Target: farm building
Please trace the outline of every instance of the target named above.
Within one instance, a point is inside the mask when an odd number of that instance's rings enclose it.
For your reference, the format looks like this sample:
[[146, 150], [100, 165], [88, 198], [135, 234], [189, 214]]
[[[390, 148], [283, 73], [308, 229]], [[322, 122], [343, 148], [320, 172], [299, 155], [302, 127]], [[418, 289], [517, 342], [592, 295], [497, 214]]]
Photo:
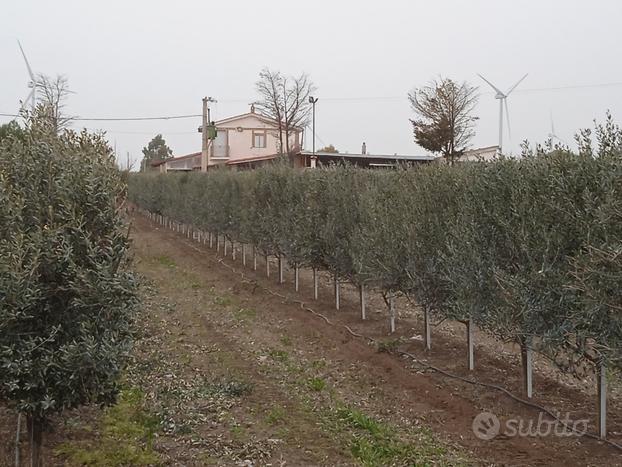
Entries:
[[483, 161], [491, 161], [497, 156], [499, 147], [497, 145], [484, 147], [472, 149], [465, 151], [462, 156], [459, 160], [460, 162]]
[[[223, 119], [215, 122], [217, 137], [209, 144], [207, 168], [220, 165], [252, 167], [276, 158], [279, 152], [278, 122], [255, 112], [254, 106], [251, 106], [250, 111], [247, 113]], [[200, 151], [186, 155], [152, 163], [152, 167], [157, 168], [162, 172], [185, 171], [201, 170], [201, 159], [202, 155]], [[297, 153], [301, 150], [303, 132], [302, 128], [296, 128], [291, 132], [289, 144], [292, 151]]]

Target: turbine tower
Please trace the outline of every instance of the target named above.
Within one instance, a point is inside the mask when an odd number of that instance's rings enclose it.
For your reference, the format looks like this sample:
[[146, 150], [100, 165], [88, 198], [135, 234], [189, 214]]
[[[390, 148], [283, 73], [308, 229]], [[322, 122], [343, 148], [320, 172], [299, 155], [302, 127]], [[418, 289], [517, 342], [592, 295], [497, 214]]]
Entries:
[[508, 128], [508, 133], [511, 137], [510, 127], [509, 112], [507, 104], [507, 98], [510, 94], [528, 75], [527, 73], [511, 87], [507, 92], [503, 92], [480, 74], [477, 75], [482, 79], [496, 91], [495, 98], [499, 100], [499, 137], [498, 150], [499, 154], [502, 154], [503, 130], [503, 112], [505, 106], [505, 111]]
[[26, 98], [22, 103], [20, 111], [23, 110], [29, 100], [31, 101], [31, 110], [34, 112], [36, 105], [36, 78], [26, 56], [21, 44], [18, 39], [18, 44], [26, 65], [29, 74], [30, 80], [28, 83], [28, 87], [32, 89]]

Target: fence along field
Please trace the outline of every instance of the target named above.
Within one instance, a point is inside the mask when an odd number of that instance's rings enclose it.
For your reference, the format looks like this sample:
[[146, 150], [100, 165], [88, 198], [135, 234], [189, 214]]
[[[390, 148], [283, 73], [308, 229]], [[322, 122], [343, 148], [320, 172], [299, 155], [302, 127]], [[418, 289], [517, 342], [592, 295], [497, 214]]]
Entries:
[[339, 282], [348, 280], [359, 287], [363, 320], [365, 291], [371, 287], [382, 292], [393, 312], [393, 297], [400, 293], [416, 301], [424, 309], [426, 346], [430, 347], [430, 318], [457, 320], [468, 325], [469, 363], [472, 368], [472, 325], [500, 339], [521, 344], [527, 393], [531, 397], [531, 352], [536, 351], [549, 356], [564, 372], [575, 374], [587, 366], [595, 370], [599, 384], [600, 437], [605, 439], [605, 369], [619, 371], [622, 366], [620, 350], [622, 339], [622, 161], [619, 132], [616, 146], [601, 137], [594, 150], [584, 142], [578, 155], [560, 150], [519, 159], [451, 166], [439, 165], [389, 171], [368, 171], [342, 166], [300, 172], [280, 165], [244, 172], [217, 170], [204, 174], [194, 173], [169, 175], [137, 174], [129, 179], [129, 199], [169, 225], [174, 221], [192, 226], [220, 241], [242, 243], [245, 264], [248, 244], [259, 254], [278, 256], [281, 280], [284, 259], [297, 271], [301, 266], [334, 274], [337, 303]]

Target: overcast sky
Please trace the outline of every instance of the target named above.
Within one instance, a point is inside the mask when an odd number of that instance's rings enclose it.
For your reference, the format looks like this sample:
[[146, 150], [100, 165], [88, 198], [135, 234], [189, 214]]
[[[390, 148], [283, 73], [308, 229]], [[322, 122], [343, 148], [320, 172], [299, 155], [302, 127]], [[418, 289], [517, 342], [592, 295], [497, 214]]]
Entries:
[[[511, 138], [505, 147], [517, 153], [521, 140], [542, 141], [550, 131], [551, 111], [558, 136], [570, 142], [577, 128], [589, 126], [594, 118], [601, 119], [609, 108], [617, 120], [622, 121], [622, 62], [619, 55], [622, 42], [622, 0], [457, 1], [443, 0], [353, 0], [301, 2], [289, 0], [186, 1], [115, 1], [4, 1], [0, 18], [0, 113], [15, 113], [27, 92], [27, 72], [16, 42], [20, 39], [33, 69], [49, 75], [65, 74], [74, 93], [68, 103], [68, 113], [84, 117], [122, 117], [200, 114], [202, 96], [212, 96], [220, 101], [214, 107], [216, 119], [246, 112], [255, 95], [254, 84], [261, 68], [267, 67], [289, 74], [308, 73], [318, 88], [317, 125], [318, 145], [333, 144], [342, 151], [359, 152], [363, 140], [371, 153], [422, 154], [412, 137], [408, 92], [440, 75], [479, 86], [478, 124], [472, 146], [496, 145], [498, 138], [498, 103], [489, 87], [475, 75], [479, 72], [505, 91], [526, 72], [530, 74], [508, 99], [511, 122]], [[177, 156], [200, 150], [199, 118], [181, 120], [137, 122], [76, 122], [74, 126], [106, 130], [118, 153], [140, 160], [142, 148], [157, 133], [161, 132]]]

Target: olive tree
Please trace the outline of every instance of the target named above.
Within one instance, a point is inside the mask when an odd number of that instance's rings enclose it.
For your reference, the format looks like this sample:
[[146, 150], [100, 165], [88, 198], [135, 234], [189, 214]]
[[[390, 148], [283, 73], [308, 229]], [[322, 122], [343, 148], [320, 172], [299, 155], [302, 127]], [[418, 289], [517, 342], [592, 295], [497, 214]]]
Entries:
[[136, 297], [135, 279], [128, 269], [128, 228], [121, 214], [125, 190], [110, 147], [99, 135], [66, 131], [58, 135], [31, 119], [20, 138], [6, 137], [0, 143], [0, 293], [0, 400], [26, 416], [31, 443], [32, 465], [38, 465], [43, 432], [51, 415], [87, 403], [111, 403], [118, 391], [118, 380], [131, 344], [131, 326]]

